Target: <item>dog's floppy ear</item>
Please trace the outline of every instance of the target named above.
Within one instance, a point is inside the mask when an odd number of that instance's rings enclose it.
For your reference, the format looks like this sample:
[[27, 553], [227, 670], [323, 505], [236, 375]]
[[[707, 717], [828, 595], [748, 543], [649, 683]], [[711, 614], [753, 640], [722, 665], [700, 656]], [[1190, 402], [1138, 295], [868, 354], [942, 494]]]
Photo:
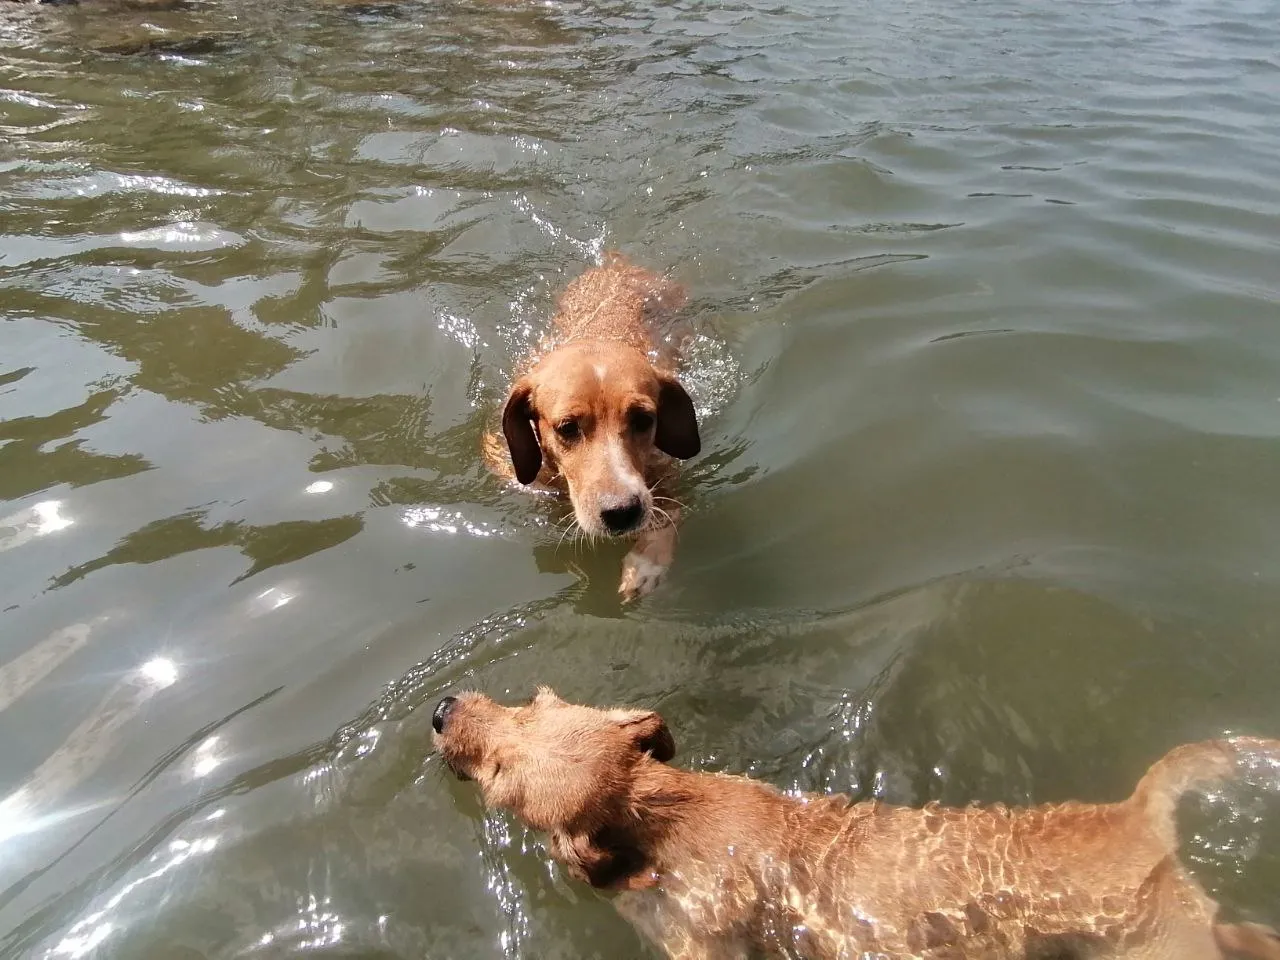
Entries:
[[663, 718], [654, 711], [629, 710], [619, 711], [618, 724], [629, 733], [639, 752], [650, 754], [654, 759], [664, 763], [668, 762], [674, 757], [676, 750], [674, 740]]
[[682, 385], [675, 378], [663, 375], [660, 379], [655, 444], [662, 452], [679, 459], [690, 459], [700, 452], [701, 445], [695, 409], [692, 401]]
[[522, 378], [513, 385], [503, 410], [502, 426], [517, 480], [522, 484], [527, 485], [533, 482], [540, 472], [542, 463], [542, 451], [533, 426], [534, 413], [531, 403], [532, 386]]
[[598, 889], [633, 890], [651, 887], [656, 884], [656, 878], [646, 872], [647, 859], [634, 841], [630, 841], [620, 830], [606, 826], [591, 833], [563, 834], [551, 836], [551, 853], [568, 868], [570, 874]]

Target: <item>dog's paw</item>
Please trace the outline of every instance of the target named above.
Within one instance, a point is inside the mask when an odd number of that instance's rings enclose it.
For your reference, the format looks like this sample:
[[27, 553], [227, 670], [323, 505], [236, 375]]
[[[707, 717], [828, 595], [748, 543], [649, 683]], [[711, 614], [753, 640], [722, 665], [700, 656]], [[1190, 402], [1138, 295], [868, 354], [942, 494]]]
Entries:
[[624, 559], [619, 592], [624, 602], [635, 601], [652, 593], [661, 583], [667, 571], [667, 567], [653, 562], [642, 554], [632, 550]]

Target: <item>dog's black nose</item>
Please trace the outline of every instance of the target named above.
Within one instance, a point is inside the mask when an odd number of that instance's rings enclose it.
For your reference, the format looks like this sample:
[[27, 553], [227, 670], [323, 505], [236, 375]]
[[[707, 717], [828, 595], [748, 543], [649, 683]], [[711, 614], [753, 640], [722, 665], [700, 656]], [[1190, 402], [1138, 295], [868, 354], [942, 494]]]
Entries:
[[442, 733], [447, 716], [456, 703], [456, 698], [451, 696], [446, 696], [439, 701], [432, 715], [432, 727], [436, 733]]
[[634, 496], [627, 498], [614, 498], [614, 502], [609, 502], [602, 506], [600, 513], [601, 520], [610, 533], [617, 535], [625, 533], [635, 528], [643, 518], [644, 508], [641, 498]]

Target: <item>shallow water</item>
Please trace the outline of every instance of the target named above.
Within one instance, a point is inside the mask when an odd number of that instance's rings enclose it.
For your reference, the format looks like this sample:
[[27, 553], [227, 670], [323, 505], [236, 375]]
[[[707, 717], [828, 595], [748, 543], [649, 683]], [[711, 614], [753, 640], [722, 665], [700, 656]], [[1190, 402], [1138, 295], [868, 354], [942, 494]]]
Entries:
[[[644, 949], [607, 904], [549, 867], [536, 837], [479, 805], [430, 755], [428, 710], [441, 693], [471, 685], [512, 700], [547, 682], [570, 700], [656, 705], [671, 723], [684, 765], [750, 772], [779, 784], [912, 801], [1116, 799], [1173, 743], [1232, 731], [1280, 735], [1280, 124], [1280, 18], [1263, 2], [910, 3], [319, 3], [223, 1], [178, 10], [0, 9], [0, 802], [0, 955], [16, 957], [618, 957]], [[703, 413], [704, 454], [686, 471], [687, 518], [670, 582], [636, 609], [614, 598], [620, 550], [557, 546], [556, 508], [505, 489], [480, 469], [476, 446], [518, 356], [548, 318], [556, 290], [611, 246], [687, 285], [698, 338], [687, 378]], [[1231, 787], [1187, 809], [1187, 860], [1233, 913], [1280, 924], [1280, 804], [1270, 792]]]

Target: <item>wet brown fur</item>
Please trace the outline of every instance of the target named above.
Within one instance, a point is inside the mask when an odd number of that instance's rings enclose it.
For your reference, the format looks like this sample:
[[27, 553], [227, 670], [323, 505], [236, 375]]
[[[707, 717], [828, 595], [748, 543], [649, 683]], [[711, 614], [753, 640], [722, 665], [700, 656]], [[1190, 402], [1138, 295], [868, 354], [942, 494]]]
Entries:
[[[676, 377], [677, 352], [659, 337], [659, 327], [684, 301], [683, 291], [655, 273], [636, 266], [615, 253], [571, 282], [560, 297], [550, 336], [519, 369], [504, 406], [501, 430], [487, 433], [482, 443], [486, 464], [500, 476], [557, 490], [569, 496], [578, 526], [591, 537], [608, 535], [599, 516], [609, 505], [637, 498], [643, 507], [640, 523], [629, 534], [638, 538], [625, 562], [620, 592], [629, 600], [654, 590], [673, 559], [679, 505], [664, 496], [678, 461], [698, 454], [700, 441], [692, 402]], [[556, 428], [573, 422], [578, 434], [565, 439]]]
[[568, 704], [544, 687], [530, 704], [513, 709], [475, 693], [459, 696], [435, 741], [450, 768], [477, 781], [489, 806], [509, 808], [528, 825], [548, 832], [550, 853], [576, 877], [604, 890], [619, 891], [618, 908], [672, 958], [733, 958], [764, 954], [812, 958], [964, 958], [1204, 960], [1236, 956], [1280, 960], [1280, 938], [1266, 926], [1217, 923], [1217, 905], [1178, 860], [1174, 811], [1183, 791], [1233, 776], [1242, 757], [1280, 758], [1280, 741], [1240, 738], [1179, 746], [1153, 765], [1127, 800], [1111, 804], [1068, 803], [1027, 808], [906, 808], [874, 802], [851, 804], [845, 796], [790, 796], [748, 778], [692, 773], [667, 766], [675, 746], [662, 718], [649, 710], [604, 710]]

